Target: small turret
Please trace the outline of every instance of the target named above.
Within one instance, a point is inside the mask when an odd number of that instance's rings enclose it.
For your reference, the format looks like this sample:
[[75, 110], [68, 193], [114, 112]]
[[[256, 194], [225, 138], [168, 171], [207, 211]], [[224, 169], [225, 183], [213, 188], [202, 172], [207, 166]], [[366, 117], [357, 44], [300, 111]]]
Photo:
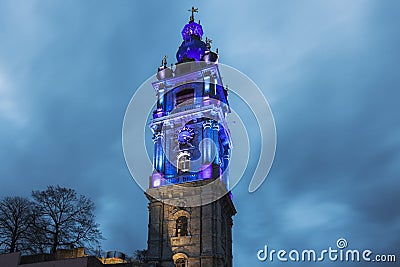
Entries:
[[157, 79], [160, 80], [166, 79], [172, 77], [173, 77], [173, 73], [172, 69], [167, 67], [167, 55], [165, 55], [162, 61], [161, 65], [158, 69], [157, 75]]
[[211, 51], [211, 46], [212, 40], [206, 37], [206, 46], [208, 50], [206, 51], [204, 57], [203, 55], [203, 59], [206, 63], [210, 64], [211, 63], [217, 63], [218, 61], [218, 54]]

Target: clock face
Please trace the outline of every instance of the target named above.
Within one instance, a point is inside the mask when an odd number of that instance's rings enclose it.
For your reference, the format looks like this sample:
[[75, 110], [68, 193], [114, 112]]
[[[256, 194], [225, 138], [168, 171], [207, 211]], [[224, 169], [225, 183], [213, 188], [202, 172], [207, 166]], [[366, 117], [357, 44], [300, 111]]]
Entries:
[[178, 138], [178, 142], [181, 144], [187, 144], [191, 142], [193, 140], [194, 136], [194, 130], [192, 128], [185, 126], [179, 131]]

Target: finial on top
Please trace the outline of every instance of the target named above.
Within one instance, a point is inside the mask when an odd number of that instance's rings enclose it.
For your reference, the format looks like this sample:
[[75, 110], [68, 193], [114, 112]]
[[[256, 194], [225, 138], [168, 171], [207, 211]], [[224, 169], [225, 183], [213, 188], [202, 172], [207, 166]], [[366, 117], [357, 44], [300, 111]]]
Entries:
[[207, 37], [206, 38], [206, 45], [209, 50], [211, 47], [212, 40]]
[[192, 13], [190, 18], [190, 22], [194, 22], [194, 13], [198, 13], [198, 8], [195, 8], [193, 5], [191, 9], [192, 10], [187, 10], [190, 11], [192, 12], [190, 13]]
[[167, 60], [168, 56], [166, 55], [165, 55], [162, 61], [162, 66], [166, 67], [167, 65]]

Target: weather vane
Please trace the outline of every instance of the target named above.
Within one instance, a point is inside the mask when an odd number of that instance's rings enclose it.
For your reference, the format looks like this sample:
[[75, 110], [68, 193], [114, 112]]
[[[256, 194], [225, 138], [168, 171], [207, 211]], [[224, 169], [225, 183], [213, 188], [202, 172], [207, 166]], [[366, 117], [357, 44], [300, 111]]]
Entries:
[[198, 8], [195, 8], [193, 5], [191, 9], [192, 10], [187, 10], [190, 11], [192, 12], [190, 13], [192, 13], [190, 18], [190, 22], [194, 22], [194, 13], [198, 13]]

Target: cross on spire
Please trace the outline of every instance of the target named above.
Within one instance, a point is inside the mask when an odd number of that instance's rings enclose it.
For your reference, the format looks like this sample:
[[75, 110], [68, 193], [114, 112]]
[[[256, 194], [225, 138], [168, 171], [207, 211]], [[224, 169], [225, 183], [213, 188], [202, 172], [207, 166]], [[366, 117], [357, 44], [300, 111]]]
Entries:
[[193, 5], [191, 9], [192, 10], [187, 10], [190, 11], [191, 11], [191, 13], [190, 22], [194, 22], [194, 13], [198, 13], [198, 8], [195, 8]]

